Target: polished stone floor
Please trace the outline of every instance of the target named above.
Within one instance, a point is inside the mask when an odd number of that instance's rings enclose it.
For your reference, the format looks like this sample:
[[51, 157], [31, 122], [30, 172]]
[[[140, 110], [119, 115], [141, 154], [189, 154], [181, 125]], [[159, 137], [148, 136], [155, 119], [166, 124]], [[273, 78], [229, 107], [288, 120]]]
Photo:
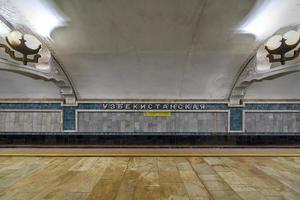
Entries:
[[58, 199], [75, 200], [79, 199], [128, 200], [134, 199], [141, 200], [157, 200], [162, 199], [175, 200], [183, 199], [200, 200], [209, 199], [232, 200], [240, 199], [249, 200], [277, 200], [281, 199], [300, 200], [300, 157], [0, 157], [0, 200], [17, 200]]

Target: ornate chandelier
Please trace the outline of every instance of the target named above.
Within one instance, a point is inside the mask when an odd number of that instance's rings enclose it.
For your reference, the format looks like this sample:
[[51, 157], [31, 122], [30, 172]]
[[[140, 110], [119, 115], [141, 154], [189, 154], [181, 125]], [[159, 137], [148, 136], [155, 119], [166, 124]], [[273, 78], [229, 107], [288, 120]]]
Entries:
[[[287, 60], [288, 61], [293, 60], [299, 56], [300, 52], [300, 48], [299, 46], [297, 50], [296, 48], [300, 42], [300, 37], [299, 32], [291, 30], [293, 31], [289, 31], [282, 36], [280, 35], [276, 35], [270, 38], [267, 42], [265, 46], [265, 48], [268, 52], [267, 57], [268, 58], [270, 63], [280, 62], [283, 66]], [[289, 52], [291, 51], [294, 50], [293, 55], [287, 56], [285, 55]]]
[[[5, 38], [8, 45], [4, 44], [0, 44], [0, 47], [4, 48], [6, 53], [13, 59], [22, 62], [26, 66], [28, 62], [37, 63], [38, 63], [38, 61], [41, 56], [42, 55], [38, 54], [41, 48], [41, 43], [34, 36], [27, 34], [23, 34], [18, 31], [11, 31]], [[21, 58], [17, 56], [14, 54], [17, 52], [22, 54]], [[32, 48], [32, 46], [37, 46], [36, 48]], [[27, 57], [32, 55], [32, 58]]]

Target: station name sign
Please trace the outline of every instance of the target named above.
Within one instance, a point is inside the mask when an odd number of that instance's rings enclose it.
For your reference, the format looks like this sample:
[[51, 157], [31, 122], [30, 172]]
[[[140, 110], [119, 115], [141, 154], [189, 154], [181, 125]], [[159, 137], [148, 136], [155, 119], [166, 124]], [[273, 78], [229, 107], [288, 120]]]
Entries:
[[202, 110], [206, 109], [206, 108], [205, 104], [189, 103], [103, 103], [101, 107], [105, 110]]

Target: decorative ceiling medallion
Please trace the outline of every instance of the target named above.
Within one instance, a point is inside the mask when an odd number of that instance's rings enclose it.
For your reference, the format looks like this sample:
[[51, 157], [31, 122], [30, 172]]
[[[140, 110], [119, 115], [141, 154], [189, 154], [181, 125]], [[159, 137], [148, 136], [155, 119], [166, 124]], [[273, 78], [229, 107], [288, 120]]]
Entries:
[[[300, 52], [300, 46], [297, 50], [296, 48], [300, 42], [300, 36], [298, 32], [293, 30], [286, 33], [282, 36], [280, 35], [276, 35], [270, 38], [267, 42], [265, 46], [265, 48], [268, 52], [267, 57], [268, 58], [270, 63], [280, 62], [283, 66], [287, 60], [288, 61], [293, 60], [299, 56]], [[287, 53], [293, 50], [294, 49], [293, 55], [289, 56], [286, 56]]]
[[[0, 47], [4, 48], [6, 53], [13, 59], [17, 61], [23, 62], [24, 65], [27, 65], [28, 62], [37, 63], [38, 63], [38, 61], [41, 56], [42, 55], [38, 54], [41, 48], [41, 44], [34, 36], [27, 34], [23, 34], [18, 31], [11, 31], [5, 38], [8, 45], [8, 46], [4, 44], [0, 44]], [[15, 55], [15, 51], [22, 54], [23, 55], [22, 57], [18, 57]], [[29, 55], [34, 57], [30, 58], [28, 57]]]

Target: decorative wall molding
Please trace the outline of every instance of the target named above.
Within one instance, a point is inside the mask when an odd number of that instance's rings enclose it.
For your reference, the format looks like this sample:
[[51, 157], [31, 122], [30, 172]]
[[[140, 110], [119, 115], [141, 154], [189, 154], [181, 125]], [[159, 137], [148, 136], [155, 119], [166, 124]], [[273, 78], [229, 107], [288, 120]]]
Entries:
[[5, 24], [12, 30], [18, 29], [22, 33], [28, 33], [34, 36], [39, 39], [42, 44], [50, 54], [50, 58], [48, 63], [50, 67], [51, 71], [45, 71], [39, 70], [31, 66], [23, 65], [10, 60], [4, 59], [0, 59], [0, 70], [4, 70], [13, 72], [28, 76], [37, 79], [41, 79], [51, 81], [58, 87], [60, 95], [63, 97], [65, 105], [75, 105], [76, 103], [77, 97], [75, 88], [72, 83], [71, 79], [64, 68], [63, 68], [61, 63], [59, 62], [53, 49], [51, 48], [52, 44], [51, 40], [48, 38], [41, 37], [35, 33], [29, 28], [26, 26], [16, 22], [17, 20], [24, 19], [18, 13], [14, 13], [11, 8], [9, 9], [11, 5], [8, 3], [3, 7], [8, 6], [8, 8], [3, 10], [5, 14], [5, 16], [0, 15], [0, 20]]
[[[135, 102], [125, 102], [107, 102], [79, 103], [73, 106], [68, 105], [57, 102], [24, 103], [20, 102], [0, 102], [0, 112], [4, 110], [20, 111], [33, 110], [39, 110], [43, 111], [52, 110], [60, 110], [63, 114], [63, 132], [73, 132], [69, 134], [78, 134], [77, 125], [78, 117], [77, 113], [82, 111], [86, 112], [117, 113], [131, 113], [154, 112], [161, 112], [182, 113], [194, 115], [194, 113], [206, 112], [209, 113], [217, 113], [224, 112], [228, 113], [228, 130], [229, 134], [246, 134], [244, 129], [245, 127], [245, 112], [280, 112], [284, 113], [289, 112], [299, 112], [300, 108], [300, 102], [273, 102], [269, 103], [263, 102], [256, 102], [246, 103], [240, 106], [232, 106], [228, 104], [215, 102], [205, 103], [197, 102], [199, 103], [183, 102], [178, 103], [170, 102], [172, 103]], [[197, 134], [209, 134], [211, 133], [200, 132]], [[194, 104], [199, 106], [191, 109]], [[154, 108], [155, 104], [157, 104], [158, 109]], [[288, 132], [281, 134], [289, 134]], [[188, 105], [185, 108], [184, 105]], [[184, 108], [182, 109], [176, 109], [178, 108]], [[276, 131], [274, 134], [278, 134]], [[179, 129], [178, 133], [180, 133]]]
[[[283, 37], [286, 32], [293, 30], [297, 30], [299, 28], [296, 26], [288, 26], [280, 29], [269, 38], [262, 42], [252, 54], [250, 58], [246, 60], [246, 63], [242, 67], [242, 69], [239, 74], [229, 96], [229, 104], [233, 106], [241, 105], [244, 98], [246, 94], [247, 89], [253, 82], [262, 81], [269, 79], [275, 79], [286, 75], [292, 73], [300, 71], [300, 60], [295, 58], [299, 55], [300, 47], [299, 40], [294, 46], [290, 46], [282, 45], [271, 55], [266, 45], [270, 44], [269, 43], [269, 39], [276, 35], [280, 35]], [[279, 59], [282, 63], [274, 62], [270, 62], [270, 57], [276, 60], [281, 57], [285, 57], [285, 53], [287, 57], [284, 59]], [[279, 53], [276, 51], [282, 52], [284, 48], [290, 48], [289, 52], [284, 51], [284, 55], [276, 55]]]
[[61, 78], [61, 80], [60, 81], [56, 81], [54, 82], [59, 89], [60, 91], [60, 93], [64, 100], [64, 103], [68, 105], [76, 105], [76, 102], [77, 98], [75, 90], [72, 83], [67, 75], [61, 66], [53, 56], [53, 54], [51, 57], [50, 64], [55, 70], [54, 69], [54, 73], [58, 74]]
[[49, 64], [51, 69], [48, 73], [48, 71], [44, 71], [34, 68], [30, 66], [20, 65], [20, 64], [5, 60], [0, 60], [0, 70], [9, 71], [30, 77], [35, 79], [39, 79], [48, 81], [52, 81], [58, 88], [61, 95], [64, 100], [64, 103], [74, 105], [76, 101], [76, 97], [74, 93], [74, 91], [67, 78], [62, 71], [58, 66], [58, 65], [53, 57], [51, 57], [50, 60]]
[[258, 71], [257, 68], [257, 57], [253, 56], [248, 63], [240, 75], [237, 81], [234, 86], [229, 98], [230, 105], [238, 105], [242, 104], [241, 100], [245, 97], [247, 88], [254, 82], [258, 81], [262, 81], [266, 79], [273, 79], [284, 76], [288, 74], [300, 71], [300, 63], [295, 63], [278, 66], [268, 69], [270, 70], [262, 71]]
[[255, 61], [255, 57], [252, 57], [246, 65], [243, 70], [240, 74], [231, 92], [229, 99], [230, 104], [233, 105], [239, 105], [242, 103], [241, 100], [245, 95], [245, 94], [247, 87], [252, 83], [248, 82], [244, 82], [244, 79], [250, 76], [250, 74], [255, 74], [255, 66], [256, 68]]

